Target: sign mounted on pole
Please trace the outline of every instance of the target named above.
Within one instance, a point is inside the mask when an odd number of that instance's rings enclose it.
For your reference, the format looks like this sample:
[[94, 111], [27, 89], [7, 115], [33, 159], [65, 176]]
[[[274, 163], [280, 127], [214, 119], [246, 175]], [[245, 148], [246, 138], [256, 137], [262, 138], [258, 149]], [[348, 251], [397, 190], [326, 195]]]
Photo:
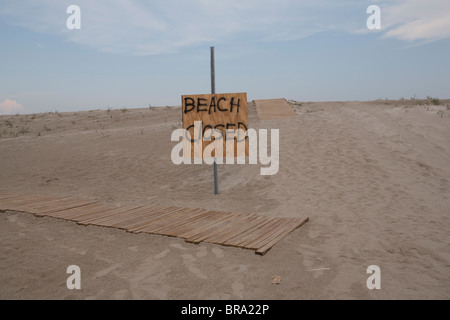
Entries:
[[[186, 143], [190, 143], [191, 153], [191, 158], [213, 157], [215, 158], [244, 157], [248, 157], [248, 138], [246, 134], [248, 127], [247, 93], [224, 93], [220, 94], [204, 94], [182, 95], [182, 116], [183, 128], [190, 133], [189, 139], [185, 139]], [[204, 152], [208, 145], [215, 143], [215, 149], [210, 153]], [[214, 154], [219, 150], [218, 155]], [[216, 148], [220, 145], [221, 148]]]

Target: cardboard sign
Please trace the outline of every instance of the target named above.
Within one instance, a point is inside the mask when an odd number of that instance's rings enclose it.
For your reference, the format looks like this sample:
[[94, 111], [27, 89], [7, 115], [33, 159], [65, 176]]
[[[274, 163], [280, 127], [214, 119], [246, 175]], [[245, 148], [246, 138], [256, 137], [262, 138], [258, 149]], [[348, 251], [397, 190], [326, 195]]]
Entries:
[[[191, 158], [204, 157], [203, 150], [216, 139], [213, 135], [220, 132], [223, 145], [223, 155], [215, 155], [215, 152], [210, 154], [214, 157], [243, 157], [248, 156], [248, 138], [245, 137], [248, 127], [247, 93], [228, 93], [224, 94], [208, 94], [182, 95], [182, 116], [183, 128], [190, 132]], [[245, 154], [238, 154], [238, 143], [245, 144]], [[234, 146], [233, 150], [227, 149], [226, 146], [230, 146], [230, 139], [234, 139]], [[201, 148], [194, 148], [194, 143], [201, 143]], [[201, 122], [201, 128], [195, 126], [195, 121]], [[233, 132], [240, 135], [234, 136], [230, 135]], [[211, 141], [204, 140], [210, 138]]]

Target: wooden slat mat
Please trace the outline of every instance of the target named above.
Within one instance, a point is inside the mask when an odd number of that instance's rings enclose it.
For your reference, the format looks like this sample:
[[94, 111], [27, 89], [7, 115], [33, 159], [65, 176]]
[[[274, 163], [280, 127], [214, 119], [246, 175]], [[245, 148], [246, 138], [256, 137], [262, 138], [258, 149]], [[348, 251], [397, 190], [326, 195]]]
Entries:
[[295, 111], [287, 102], [284, 98], [280, 99], [272, 99], [258, 100], [254, 100], [254, 102], [258, 117], [262, 120], [269, 120], [276, 119], [287, 118], [295, 116]]
[[264, 255], [279, 241], [309, 220], [309, 218], [272, 218], [255, 214], [244, 214], [214, 211], [196, 208], [185, 208], [173, 206], [156, 206], [150, 205], [113, 207], [71, 197], [56, 197], [45, 195], [19, 195], [4, 191], [0, 191], [0, 211], [8, 210], [26, 212], [39, 216], [46, 216], [71, 220], [83, 225], [93, 225], [118, 228], [134, 233], [146, 233], [170, 236], [182, 238], [191, 243], [205, 242], [254, 250], [257, 254]]

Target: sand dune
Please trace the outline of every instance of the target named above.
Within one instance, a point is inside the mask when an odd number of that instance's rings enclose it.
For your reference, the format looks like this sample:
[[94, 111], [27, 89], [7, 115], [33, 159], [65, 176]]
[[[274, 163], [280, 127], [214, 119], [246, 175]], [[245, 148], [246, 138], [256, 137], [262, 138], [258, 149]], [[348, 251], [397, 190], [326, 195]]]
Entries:
[[[175, 143], [170, 141], [170, 133], [181, 126], [181, 107], [0, 116], [0, 189], [18, 193], [31, 193], [78, 197], [112, 205], [158, 204], [286, 217], [311, 217], [309, 222], [283, 239], [265, 257], [257, 256], [252, 251], [203, 243], [194, 246], [180, 239], [144, 234], [129, 234], [124, 231], [92, 226], [84, 227], [68, 221], [8, 211], [0, 214], [0, 299], [331, 299], [450, 299], [450, 220], [450, 112], [448, 99], [443, 106], [428, 105], [413, 101], [333, 102], [292, 104], [296, 112], [295, 117], [275, 120], [260, 120], [249, 104], [249, 126], [253, 128], [280, 128], [280, 168], [276, 176], [259, 175], [260, 165], [219, 165], [219, 195], [213, 196], [213, 167], [206, 165], [173, 165], [169, 154]], [[80, 266], [82, 274], [82, 290], [66, 289], [66, 267], [73, 264]], [[366, 268], [374, 264], [381, 268], [381, 290], [368, 290]], [[279, 285], [270, 283], [274, 274], [282, 277]]]

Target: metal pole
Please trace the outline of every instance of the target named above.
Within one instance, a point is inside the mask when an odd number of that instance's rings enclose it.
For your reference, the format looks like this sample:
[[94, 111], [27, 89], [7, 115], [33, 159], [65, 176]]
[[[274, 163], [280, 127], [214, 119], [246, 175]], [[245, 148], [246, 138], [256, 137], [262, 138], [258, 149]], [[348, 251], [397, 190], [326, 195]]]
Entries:
[[218, 175], [217, 164], [215, 160], [213, 164], [214, 170], [214, 193], [215, 195], [219, 194], [218, 187]]
[[211, 93], [214, 94], [215, 94], [215, 72], [214, 63], [215, 65], [214, 58], [214, 47], [212, 46], [210, 47], [211, 55]]
[[[215, 95], [215, 73], [214, 64], [215, 66], [214, 57], [214, 47], [212, 46], [210, 47], [211, 59], [211, 93]], [[214, 193], [215, 195], [219, 194], [218, 187], [218, 170], [217, 166], [216, 159], [214, 159], [213, 167], [214, 173]]]

